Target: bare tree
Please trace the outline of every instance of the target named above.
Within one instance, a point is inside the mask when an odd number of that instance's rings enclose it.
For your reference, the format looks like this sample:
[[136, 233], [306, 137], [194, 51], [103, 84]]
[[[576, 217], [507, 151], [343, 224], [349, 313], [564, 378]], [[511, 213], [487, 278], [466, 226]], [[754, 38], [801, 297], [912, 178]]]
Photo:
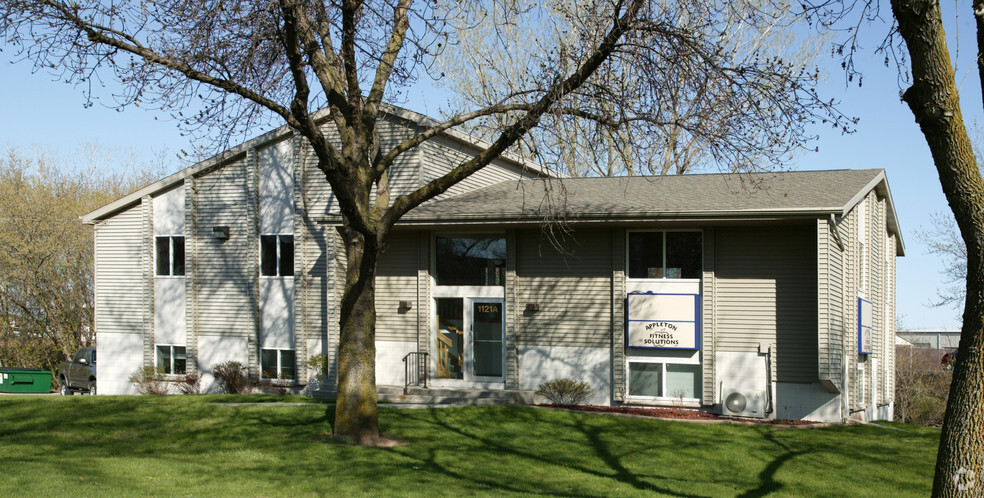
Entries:
[[[544, 115], [542, 125], [519, 140], [519, 153], [574, 176], [636, 174], [680, 174], [701, 168], [745, 171], [781, 165], [804, 146], [808, 124], [819, 120], [806, 109], [788, 105], [794, 100], [816, 98], [809, 92], [818, 73], [810, 67], [824, 42], [824, 33], [810, 38], [807, 46], [798, 47], [791, 28], [803, 15], [786, 1], [752, 0], [720, 4], [698, 0], [679, 2], [687, 15], [672, 28], [705, 41], [698, 45], [671, 36], [649, 39], [654, 45], [629, 47], [615, 56], [630, 58], [634, 63], [615, 62], [571, 99], [568, 106], [610, 118], [596, 121], [560, 108]], [[561, 63], [582, 44], [577, 24], [587, 16], [578, 2], [539, 2], [527, 0], [482, 10], [452, 22], [458, 43], [451, 44], [438, 60], [442, 84], [453, 90], [452, 111], [508, 101], [521, 96], [527, 84], [529, 61], [546, 52]], [[500, 128], [507, 116], [494, 115], [470, 124], [470, 133], [485, 136]], [[510, 14], [506, 9], [542, 12], [525, 24], [500, 22]], [[842, 119], [827, 121], [847, 132], [852, 121]], [[788, 85], [788, 91], [777, 95], [774, 88]], [[716, 61], [712, 67], [706, 63], [710, 53]], [[756, 66], [754, 76], [742, 69]], [[782, 123], [779, 128], [763, 122]]]
[[[984, 441], [980, 429], [984, 423], [984, 183], [962, 115], [954, 72], [945, 38], [939, 3], [932, 0], [891, 0], [892, 11], [910, 57], [913, 83], [902, 95], [927, 141], [945, 193], [966, 248], [966, 290], [960, 346], [952, 380], [937, 460], [933, 496], [956, 496], [968, 491], [979, 495], [984, 469]], [[978, 22], [978, 41], [984, 41], [984, 0], [974, 0], [973, 10]], [[984, 72], [984, 43], [978, 49], [978, 63]]]
[[[577, 2], [576, 8], [519, 9], [514, 2], [413, 2], [409, 0], [344, 0], [335, 4], [302, 0], [256, 1], [179, 0], [108, 3], [96, 0], [0, 0], [0, 32], [18, 48], [17, 56], [68, 80], [88, 84], [112, 77], [125, 85], [117, 103], [163, 108], [182, 118], [187, 129], [225, 139], [267, 120], [283, 122], [306, 139], [340, 206], [347, 267], [340, 309], [339, 380], [334, 435], [371, 445], [379, 441], [376, 405], [374, 280], [378, 258], [394, 225], [406, 212], [447, 190], [512, 147], [541, 123], [584, 121], [583, 128], [616, 129], [633, 121], [648, 120], [655, 126], [676, 124], [655, 113], [661, 106], [661, 87], [623, 80], [628, 75], [644, 75], [654, 82], [694, 72], [680, 91], [729, 94], [717, 104], [735, 108], [726, 131], [714, 136], [721, 160], [743, 164], [745, 147], [804, 138], [806, 121], [827, 119], [840, 124], [844, 119], [813, 91], [814, 77], [790, 63], [773, 58], [735, 60], [728, 43], [730, 26], [725, 20], [734, 3], [714, 4], [693, 0], [662, 2], [607, 0]], [[496, 13], [492, 23], [504, 30], [511, 26], [526, 26], [530, 37], [552, 27], [567, 29], [573, 44], [536, 46], [517, 73], [522, 78], [497, 93], [496, 101], [473, 105], [387, 150], [381, 146], [376, 127], [385, 103], [399, 97], [399, 90], [435, 66], [435, 57], [461, 33], [459, 22], [481, 17], [483, 11]], [[391, 198], [387, 171], [398, 157], [436, 135], [478, 119], [495, 117], [496, 126], [484, 151], [409, 194]]]
[[916, 236], [926, 244], [928, 253], [938, 256], [943, 265], [941, 272], [945, 286], [937, 289], [937, 299], [929, 304], [935, 307], [943, 307], [958, 306], [965, 301], [967, 259], [966, 246], [951, 213], [941, 212], [930, 213], [931, 227], [916, 231]]
[[74, 353], [80, 346], [93, 344], [93, 278], [92, 229], [80, 223], [79, 216], [125, 193], [139, 181], [147, 180], [147, 176], [139, 175], [146, 168], [124, 171], [118, 176], [93, 169], [97, 156], [119, 158], [119, 154], [91, 149], [75, 156], [84, 158], [82, 165], [43, 156], [28, 158], [12, 150], [0, 159], [0, 364], [54, 370], [58, 363]]

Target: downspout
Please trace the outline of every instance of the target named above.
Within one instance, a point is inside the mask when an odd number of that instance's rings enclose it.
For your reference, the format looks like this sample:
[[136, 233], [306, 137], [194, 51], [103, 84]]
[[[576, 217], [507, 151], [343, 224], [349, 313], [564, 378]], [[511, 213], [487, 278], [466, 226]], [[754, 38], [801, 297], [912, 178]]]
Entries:
[[771, 352], [772, 348], [770, 343], [766, 351], [765, 360], [766, 371], [767, 403], [765, 411], [765, 415], [769, 415], [774, 412], [771, 375]]

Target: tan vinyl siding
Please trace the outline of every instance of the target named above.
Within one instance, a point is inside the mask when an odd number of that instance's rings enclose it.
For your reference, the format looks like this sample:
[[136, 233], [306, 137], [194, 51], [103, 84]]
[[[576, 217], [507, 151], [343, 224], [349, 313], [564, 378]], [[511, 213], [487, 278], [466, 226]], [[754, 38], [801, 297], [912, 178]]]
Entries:
[[818, 289], [819, 379], [829, 382], [829, 386], [839, 391], [843, 381], [843, 357], [844, 326], [843, 311], [843, 277], [843, 251], [838, 243], [837, 232], [842, 230], [828, 218], [819, 218], [817, 222], [818, 278]]
[[715, 316], [716, 330], [715, 342], [719, 351], [757, 352], [760, 344], [775, 344], [776, 379], [781, 382], [811, 382], [817, 380], [817, 311], [815, 229], [814, 225], [790, 225], [778, 230], [773, 227], [753, 227], [719, 228], [716, 232], [715, 290], [716, 296]]
[[[254, 194], [250, 188], [246, 160], [240, 160], [210, 172], [197, 180], [198, 190], [197, 200], [198, 232], [194, 236], [199, 238], [196, 271], [196, 279], [198, 283], [197, 306], [199, 313], [199, 335], [216, 335], [255, 338], [255, 317], [252, 309], [256, 301], [252, 267], [256, 266], [255, 255], [255, 220], [248, 215], [256, 210], [246, 208], [253, 203]], [[224, 241], [214, 238], [211, 229], [216, 226], [229, 226], [230, 238]]]
[[703, 404], [707, 405], [714, 404], [716, 387], [716, 377], [714, 355], [716, 340], [716, 324], [714, 308], [715, 298], [715, 241], [716, 229], [707, 227], [703, 232], [703, 262], [701, 288], [701, 321], [700, 325], [701, 335], [703, 390], [702, 396]]
[[142, 218], [140, 239], [142, 263], [141, 263], [144, 287], [142, 295], [147, 299], [144, 308], [144, 323], [141, 329], [145, 331], [143, 345], [143, 351], [144, 365], [155, 365], [154, 345], [155, 337], [154, 322], [155, 310], [154, 287], [154, 258], [153, 219], [153, 200], [149, 195], [141, 198], [141, 212]]
[[195, 179], [192, 175], [184, 180], [185, 194], [184, 198], [185, 206], [185, 225], [186, 247], [185, 276], [185, 294], [186, 304], [185, 308], [186, 332], [186, 367], [189, 374], [199, 374], [198, 355], [198, 318], [199, 314], [196, 296], [198, 287], [196, 268], [199, 251], [197, 204], [197, 185]]
[[510, 230], [506, 235], [505, 297], [506, 357], [506, 375], [505, 388], [510, 389], [519, 389], [519, 358], [517, 341], [518, 327], [518, 318], [521, 312], [519, 308], [516, 285], [517, 280], [516, 269], [516, 231]]
[[[421, 164], [420, 155], [421, 148], [419, 146], [403, 153], [395, 159], [389, 173], [389, 180], [391, 192], [391, 202], [398, 196], [407, 194], [422, 186]], [[418, 127], [388, 115], [379, 124], [379, 140], [382, 151], [388, 151], [403, 142], [411, 138], [419, 131]]]
[[376, 309], [376, 341], [398, 341], [415, 342], [417, 338], [417, 317], [414, 311], [399, 308], [399, 300], [415, 301], [417, 293], [417, 274], [418, 246], [416, 234], [410, 233], [393, 233], [389, 238], [385, 252], [380, 257], [377, 268], [375, 305]]
[[[444, 137], [438, 137], [427, 142], [421, 146], [420, 160], [422, 167], [422, 181], [427, 182], [439, 177], [458, 165], [477, 154], [477, 150]], [[450, 197], [472, 190], [505, 181], [515, 180], [534, 176], [529, 173], [507, 165], [503, 160], [494, 160], [491, 164], [460, 182], [439, 197], [438, 199]]]
[[896, 239], [894, 235], [887, 235], [885, 269], [886, 267], [886, 309], [885, 314], [887, 318], [886, 327], [886, 339], [884, 343], [884, 348], [886, 361], [885, 376], [884, 403], [894, 402], [895, 382], [894, 368], [888, 368], [894, 366], [896, 361], [895, 354], [894, 340], [895, 336], [896, 296], [895, 290], [896, 286]]
[[142, 237], [144, 223], [142, 205], [137, 205], [95, 225], [94, 230], [95, 270], [95, 329], [97, 334], [139, 334], [150, 333], [144, 329], [150, 322], [146, 307], [150, 300], [146, 293], [148, 287], [149, 273], [143, 266], [144, 259], [142, 255], [144, 244]]
[[849, 408], [857, 408], [859, 386], [857, 379], [858, 374], [857, 361], [857, 305], [859, 281], [858, 276], [858, 238], [857, 233], [858, 213], [855, 207], [843, 218], [839, 226], [845, 248], [843, 255], [844, 269], [844, 284], [842, 317], [844, 322], [844, 334], [843, 347], [844, 361], [847, 366], [848, 385], [846, 394], [849, 398]]
[[309, 324], [309, 317], [319, 315], [324, 316], [320, 309], [316, 307], [312, 308], [307, 305], [306, 298], [310, 292], [309, 287], [318, 280], [317, 276], [308, 274], [308, 270], [311, 265], [309, 261], [317, 258], [318, 253], [309, 250], [311, 234], [311, 228], [319, 229], [322, 227], [312, 227], [308, 225], [309, 220], [302, 209], [304, 185], [303, 143], [299, 137], [292, 137], [291, 142], [291, 161], [293, 165], [293, 174], [292, 209], [294, 240], [294, 290], [292, 306], [294, 313], [295, 364], [296, 380], [305, 385], [311, 373], [308, 369], [308, 359], [319, 351], [312, 353], [308, 350], [309, 339], [316, 335], [318, 328]]
[[611, 278], [613, 273], [611, 254], [611, 232], [607, 230], [585, 230], [572, 233], [564, 245], [569, 254], [560, 254], [539, 230], [525, 230], [517, 233], [517, 287], [518, 307], [529, 303], [539, 303], [539, 312], [525, 313], [517, 319], [519, 344], [530, 345], [582, 347], [611, 347]]

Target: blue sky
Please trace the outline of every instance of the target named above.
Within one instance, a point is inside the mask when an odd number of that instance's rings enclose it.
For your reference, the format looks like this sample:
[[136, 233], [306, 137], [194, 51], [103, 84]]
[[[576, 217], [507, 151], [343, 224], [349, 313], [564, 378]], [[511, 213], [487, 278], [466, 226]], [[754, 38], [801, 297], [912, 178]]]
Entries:
[[[896, 69], [884, 67], [883, 57], [869, 50], [861, 52], [856, 61], [858, 68], [864, 71], [864, 86], [846, 86], [835, 61], [826, 58], [820, 61], [830, 72], [822, 94], [841, 101], [844, 112], [861, 118], [856, 133], [849, 135], [825, 128], [817, 128], [819, 152], [803, 153], [789, 166], [800, 169], [885, 168], [903, 231], [907, 255], [898, 260], [897, 306], [905, 328], [960, 327], [959, 310], [928, 307], [940, 284], [941, 265], [936, 256], [927, 255], [925, 245], [914, 235], [917, 229], [930, 227], [932, 212], [949, 212], [928, 148], [910, 112], [899, 96], [901, 88]], [[131, 150], [150, 162], [155, 151], [166, 151], [172, 158], [179, 150], [189, 148], [189, 142], [163, 114], [131, 107], [121, 112], [99, 105], [85, 109], [82, 90], [54, 80], [45, 73], [31, 74], [30, 64], [9, 64], [11, 53], [5, 49], [0, 55], [0, 76], [6, 97], [0, 101], [0, 148], [15, 148], [23, 154], [32, 154], [40, 151], [69, 158], [87, 144], [96, 143], [107, 150]], [[974, 64], [974, 24], [968, 8], [960, 19], [961, 51], [958, 77], [965, 120], [971, 125], [983, 117], [980, 87]], [[427, 90], [410, 90], [408, 108], [435, 116], [439, 105]], [[876, 40], [887, 28], [875, 26], [869, 30], [870, 40]], [[944, 17], [952, 23], [954, 15], [944, 11]], [[954, 31], [950, 28], [952, 51]]]

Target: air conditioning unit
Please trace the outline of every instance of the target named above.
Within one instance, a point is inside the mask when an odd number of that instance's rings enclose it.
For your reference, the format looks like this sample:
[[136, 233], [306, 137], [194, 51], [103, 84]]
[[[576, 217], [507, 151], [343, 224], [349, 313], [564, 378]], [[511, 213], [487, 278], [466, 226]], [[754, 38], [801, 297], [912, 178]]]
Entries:
[[757, 391], [730, 389], [726, 389], [723, 394], [722, 414], [728, 416], [755, 418], [765, 418], [766, 396], [764, 391]]

